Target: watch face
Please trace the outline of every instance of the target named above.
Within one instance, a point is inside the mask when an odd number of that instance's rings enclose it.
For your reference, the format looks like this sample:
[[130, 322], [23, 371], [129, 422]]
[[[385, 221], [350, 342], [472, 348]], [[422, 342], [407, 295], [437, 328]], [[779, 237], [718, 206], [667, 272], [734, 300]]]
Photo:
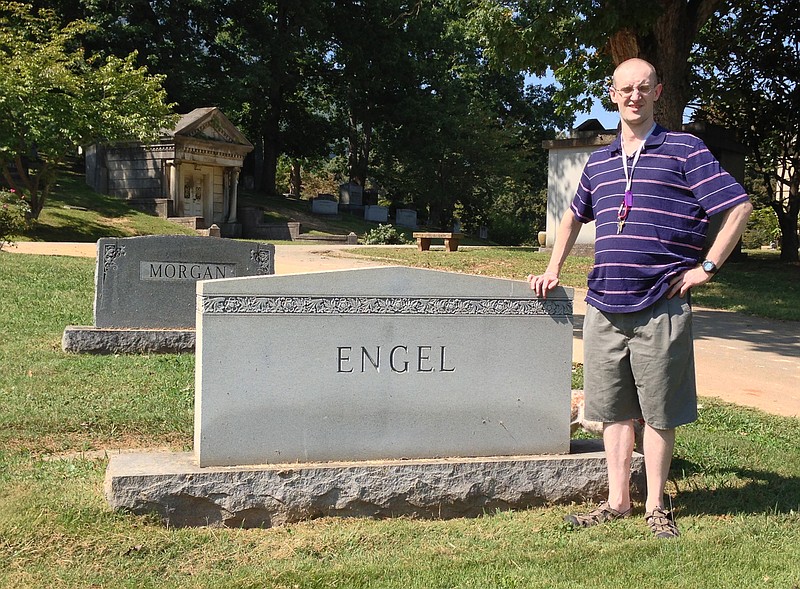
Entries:
[[708, 260], [707, 260], [702, 263], [702, 265], [703, 269], [707, 272], [712, 273], [716, 270], [716, 267], [714, 263]]

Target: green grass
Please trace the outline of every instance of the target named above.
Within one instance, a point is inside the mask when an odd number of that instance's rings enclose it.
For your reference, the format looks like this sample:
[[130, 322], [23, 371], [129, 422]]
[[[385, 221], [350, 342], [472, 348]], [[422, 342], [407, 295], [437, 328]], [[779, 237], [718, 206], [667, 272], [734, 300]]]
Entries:
[[[696, 306], [735, 311], [767, 318], [796, 321], [800, 321], [800, 266], [782, 264], [776, 251], [749, 251], [743, 260], [726, 264], [712, 281], [693, 291], [693, 302]], [[377, 260], [394, 262], [404, 265], [524, 280], [530, 274], [541, 274], [547, 266], [550, 254], [538, 252], [536, 248], [506, 247], [478, 248], [461, 248], [454, 254], [440, 249], [422, 253], [410, 248], [372, 248], [364, 247], [350, 252]], [[562, 270], [561, 281], [563, 286], [585, 289], [587, 276], [593, 261], [590, 257], [569, 256]]]
[[60, 173], [58, 182], [51, 191], [40, 216], [31, 230], [20, 236], [14, 236], [13, 240], [26, 241], [94, 242], [103, 237], [125, 237], [155, 234], [193, 234], [190, 229], [132, 208], [122, 199], [96, 193], [86, 184], [83, 174], [65, 171]]
[[0, 587], [78, 588], [95, 587], [168, 588], [492, 588], [667, 587], [692, 589], [756, 587], [798, 589], [800, 579], [800, 421], [704, 399], [698, 422], [680, 429], [668, 490], [675, 498], [682, 538], [666, 542], [650, 538], [637, 504], [636, 517], [591, 530], [571, 531], [561, 523], [570, 506], [542, 506], [516, 512], [487, 513], [480, 518], [441, 521], [401, 518], [385, 520], [325, 518], [267, 530], [171, 529], [150, 518], [111, 512], [102, 496], [106, 459], [87, 454], [88, 450], [159, 446], [182, 450], [191, 446], [194, 355], [80, 356], [62, 353], [59, 342], [65, 325], [91, 323], [93, 260], [77, 258], [0, 254], [0, 471]]
[[0, 333], [7, 334], [0, 349], [0, 448], [22, 447], [44, 452], [101, 447], [120, 444], [151, 445], [155, 436], [164, 438], [158, 445], [170, 443], [191, 444], [190, 418], [193, 398], [194, 355], [162, 356], [114, 356], [66, 355], [61, 350], [61, 335], [66, 325], [92, 325], [92, 316], [94, 260], [64, 257], [51, 258], [0, 253], [0, 289], [3, 313], [0, 317]]
[[301, 232], [314, 235], [336, 234], [341, 235], [353, 232], [360, 236], [378, 225], [366, 222], [357, 216], [343, 213], [332, 217], [314, 216], [310, 214], [310, 202], [307, 200], [289, 197], [257, 195], [245, 192], [242, 196], [242, 202], [263, 207], [269, 211], [269, 222], [274, 222], [273, 219], [301, 221]]

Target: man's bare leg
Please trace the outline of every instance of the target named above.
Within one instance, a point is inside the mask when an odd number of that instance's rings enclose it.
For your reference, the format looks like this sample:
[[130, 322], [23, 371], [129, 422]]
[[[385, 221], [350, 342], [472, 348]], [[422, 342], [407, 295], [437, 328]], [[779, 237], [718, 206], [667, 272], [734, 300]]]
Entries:
[[606, 456], [609, 484], [608, 502], [612, 508], [622, 513], [626, 512], [631, 508], [630, 491], [630, 474], [631, 460], [634, 447], [634, 429], [633, 420], [620, 422], [606, 423], [603, 429], [603, 437]]
[[643, 445], [647, 484], [646, 511], [650, 512], [657, 508], [664, 508], [663, 498], [673, 454], [675, 439], [675, 429], [659, 430], [645, 423]]

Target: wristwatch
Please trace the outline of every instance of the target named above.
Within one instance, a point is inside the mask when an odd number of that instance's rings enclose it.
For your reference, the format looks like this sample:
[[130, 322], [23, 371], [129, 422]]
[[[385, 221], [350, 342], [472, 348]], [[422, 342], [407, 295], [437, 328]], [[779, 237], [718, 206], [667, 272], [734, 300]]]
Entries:
[[718, 269], [716, 265], [713, 261], [706, 259], [701, 264], [704, 271], [710, 274], [716, 273]]

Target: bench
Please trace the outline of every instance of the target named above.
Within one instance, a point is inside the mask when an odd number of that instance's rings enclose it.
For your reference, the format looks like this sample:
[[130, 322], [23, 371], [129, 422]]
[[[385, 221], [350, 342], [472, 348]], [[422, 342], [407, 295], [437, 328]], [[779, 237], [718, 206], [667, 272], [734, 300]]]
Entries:
[[445, 250], [451, 252], [457, 251], [460, 239], [463, 237], [463, 233], [437, 232], [414, 232], [413, 236], [417, 241], [417, 246], [419, 251], [426, 251], [430, 250], [431, 242], [432, 239], [443, 239], [444, 241]]

